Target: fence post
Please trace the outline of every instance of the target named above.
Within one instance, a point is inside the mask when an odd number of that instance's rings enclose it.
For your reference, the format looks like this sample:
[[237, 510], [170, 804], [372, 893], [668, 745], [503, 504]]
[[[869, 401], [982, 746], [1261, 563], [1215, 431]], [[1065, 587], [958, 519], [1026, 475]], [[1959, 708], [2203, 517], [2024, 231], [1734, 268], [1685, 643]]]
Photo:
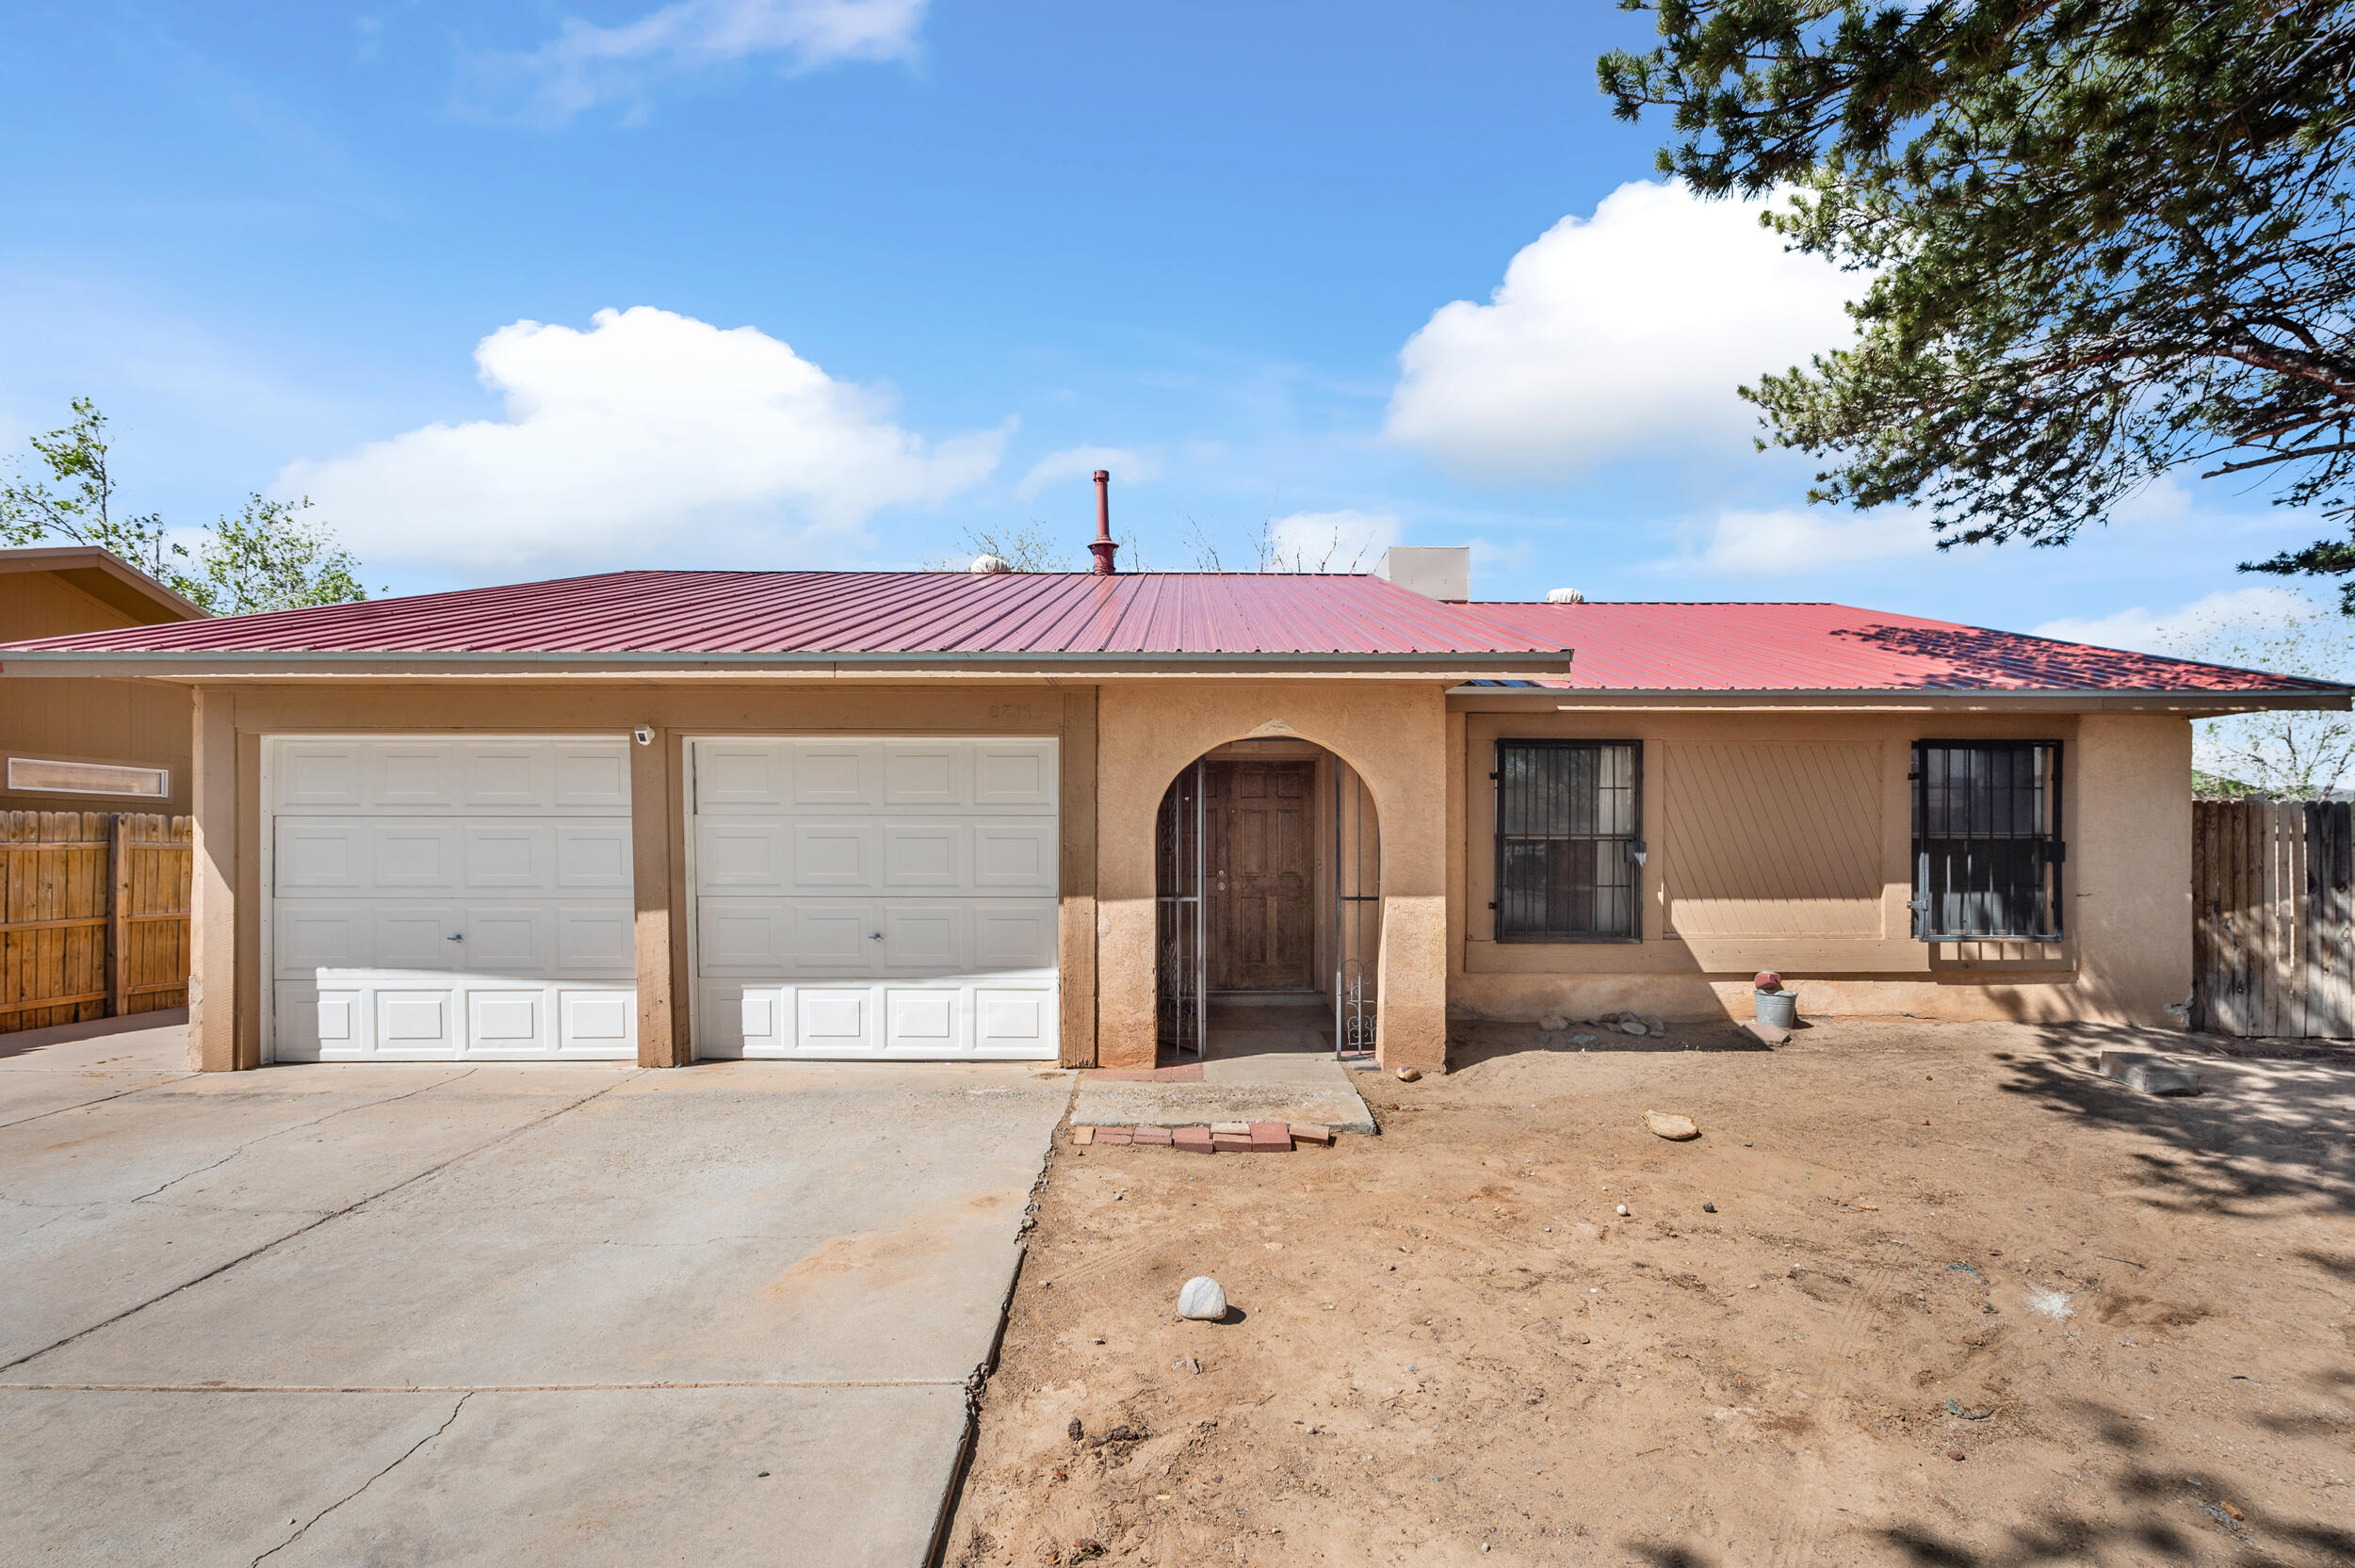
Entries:
[[106, 943], [106, 1015], [120, 1016], [124, 1012], [128, 991], [127, 979], [130, 957], [128, 937], [129, 890], [129, 866], [123, 814], [109, 814], [107, 840], [107, 882]]

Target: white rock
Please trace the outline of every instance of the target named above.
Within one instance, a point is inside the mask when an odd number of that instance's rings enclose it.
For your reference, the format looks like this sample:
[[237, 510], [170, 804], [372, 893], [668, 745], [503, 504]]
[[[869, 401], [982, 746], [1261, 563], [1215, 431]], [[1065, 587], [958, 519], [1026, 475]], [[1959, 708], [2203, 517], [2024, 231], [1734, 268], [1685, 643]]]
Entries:
[[1621, 1032], [1633, 1036], [1646, 1036], [1649, 1032], [1648, 1026], [1640, 1020], [1632, 1018], [1620, 1022], [1617, 1026]]
[[1616, 1205], [1615, 1212], [1621, 1217], [1628, 1217], [1631, 1212], [1628, 1204], [1622, 1203]]
[[1648, 1130], [1663, 1140], [1681, 1141], [1698, 1138], [1697, 1124], [1690, 1118], [1680, 1114], [1647, 1110], [1643, 1119]]
[[1186, 1282], [1179, 1293], [1178, 1305], [1180, 1317], [1196, 1320], [1216, 1321], [1225, 1317], [1227, 1308], [1227, 1301], [1222, 1286], [1216, 1280], [1207, 1276], [1197, 1276]]
[[1538, 1026], [1541, 1030], [1549, 1032], [1557, 1032], [1567, 1029], [1569, 1026], [1569, 1021], [1566, 1016], [1556, 1013], [1550, 1013], [1539, 1017]]

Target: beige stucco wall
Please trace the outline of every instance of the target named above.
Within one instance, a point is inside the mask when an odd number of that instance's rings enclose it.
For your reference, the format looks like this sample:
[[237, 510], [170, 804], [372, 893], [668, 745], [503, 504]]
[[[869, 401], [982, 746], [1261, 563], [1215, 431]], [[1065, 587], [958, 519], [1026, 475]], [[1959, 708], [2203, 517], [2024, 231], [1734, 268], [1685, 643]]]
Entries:
[[[191, 697], [186, 688], [147, 682], [86, 678], [10, 678], [0, 688], [0, 810], [188, 812]], [[45, 572], [0, 572], [0, 640], [22, 640], [141, 624], [140, 620]], [[4, 759], [12, 756], [164, 768], [170, 772], [170, 794], [161, 800], [7, 789]]]
[[245, 1068], [260, 1064], [261, 750], [265, 736], [320, 734], [625, 735], [642, 723], [655, 728], [653, 744], [631, 749], [641, 1064], [673, 1066], [692, 1059], [687, 947], [685, 741], [695, 735], [1054, 735], [1061, 740], [1062, 929], [1062, 1052], [1067, 1064], [1095, 1059], [1096, 696], [1092, 687], [948, 683], [904, 687], [839, 681], [751, 686], [682, 682], [544, 686], [458, 683], [222, 685], [199, 688], [194, 809], [197, 831], [189, 1059], [197, 1070]]
[[1446, 903], [1449, 849], [1444, 796], [1450, 769], [1445, 688], [1439, 681], [1208, 681], [1109, 683], [1100, 687], [1097, 920], [1098, 1054], [1106, 1066], [1151, 1065], [1155, 1054], [1154, 847], [1156, 813], [1169, 783], [1197, 757], [1224, 742], [1258, 736], [1299, 736], [1325, 747], [1357, 770], [1373, 797], [1381, 830], [1383, 913], [1378, 982], [1377, 1053], [1384, 1065], [1443, 1068], [1448, 994]]
[[[1453, 878], [1462, 890], [1451, 948], [1450, 995], [1460, 1015], [1527, 1019], [1556, 1010], [1580, 1017], [1625, 1008], [1673, 1017], [1747, 1016], [1749, 976], [1772, 968], [1794, 982], [1806, 1013], [1908, 1013], [1949, 1019], [2097, 1019], [2166, 1026], [2190, 989], [2190, 722], [2176, 715], [1578, 710], [1460, 711], [1453, 771], [1460, 788]], [[2047, 738], [2063, 742], [2064, 940], [2057, 944], [1923, 945], [1910, 938], [1910, 742], [1928, 738]], [[1541, 944], [1494, 941], [1494, 742], [1502, 737], [1636, 740], [1644, 746], [1642, 940], [1633, 943]]]
[[[1558, 1008], [1582, 1015], [1622, 1007], [1688, 1018], [1746, 1012], [1747, 976], [1762, 966], [1793, 976], [1809, 1013], [1902, 1012], [1946, 1018], [2113, 1019], [2162, 1026], [2189, 989], [2189, 728], [2182, 717], [2136, 715], [1469, 711], [1436, 681], [1200, 679], [886, 686], [858, 682], [514, 685], [408, 682], [223, 685], [200, 689], [193, 785], [198, 835], [190, 1060], [205, 1070], [256, 1065], [261, 1045], [259, 758], [265, 735], [364, 733], [625, 734], [642, 722], [656, 728], [654, 746], [634, 749], [641, 1060], [656, 1067], [690, 1060], [682, 752], [688, 736], [732, 734], [1058, 735], [1063, 754], [1062, 1035], [1066, 1064], [1143, 1065], [1154, 1059], [1154, 830], [1161, 795], [1178, 772], [1213, 746], [1256, 736], [1294, 736], [1329, 749], [1362, 774], [1379, 815], [1382, 842], [1379, 1054], [1388, 1066], [1444, 1067], [1448, 1015], [1525, 1018]], [[1922, 736], [2036, 736], [2064, 741], [2067, 940], [2051, 950], [1927, 948], [1908, 937], [1910, 740]], [[1632, 945], [1500, 945], [1492, 939], [1493, 743], [1502, 736], [1635, 739], [1644, 743], [1644, 936]], [[1745, 840], [1772, 835], [1766, 871], [1806, 882], [1792, 908], [1760, 897], [1757, 867], [1728, 860]], [[1837, 803], [1839, 848], [1811, 860], [1825, 798]], [[1836, 759], [1841, 782], [1827, 794], [1809, 788], [1811, 757]], [[1679, 774], [1679, 747], [1710, 767]]]

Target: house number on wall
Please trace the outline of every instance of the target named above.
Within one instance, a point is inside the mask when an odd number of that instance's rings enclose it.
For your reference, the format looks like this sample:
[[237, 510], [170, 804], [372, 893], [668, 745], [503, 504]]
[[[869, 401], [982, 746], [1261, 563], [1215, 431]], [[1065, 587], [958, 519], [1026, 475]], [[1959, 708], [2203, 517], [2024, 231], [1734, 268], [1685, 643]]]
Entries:
[[1032, 720], [1033, 705], [1027, 703], [991, 704], [988, 709], [989, 719], [1011, 722], [1027, 723]]

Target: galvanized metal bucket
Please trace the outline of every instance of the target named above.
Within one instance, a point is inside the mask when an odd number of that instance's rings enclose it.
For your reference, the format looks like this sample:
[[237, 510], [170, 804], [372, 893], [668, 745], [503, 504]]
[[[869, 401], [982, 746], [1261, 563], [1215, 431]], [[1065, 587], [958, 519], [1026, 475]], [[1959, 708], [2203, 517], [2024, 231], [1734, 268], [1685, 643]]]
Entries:
[[1795, 1028], [1796, 1019], [1796, 994], [1789, 990], [1754, 991], [1755, 1015], [1760, 1024], [1783, 1029]]

